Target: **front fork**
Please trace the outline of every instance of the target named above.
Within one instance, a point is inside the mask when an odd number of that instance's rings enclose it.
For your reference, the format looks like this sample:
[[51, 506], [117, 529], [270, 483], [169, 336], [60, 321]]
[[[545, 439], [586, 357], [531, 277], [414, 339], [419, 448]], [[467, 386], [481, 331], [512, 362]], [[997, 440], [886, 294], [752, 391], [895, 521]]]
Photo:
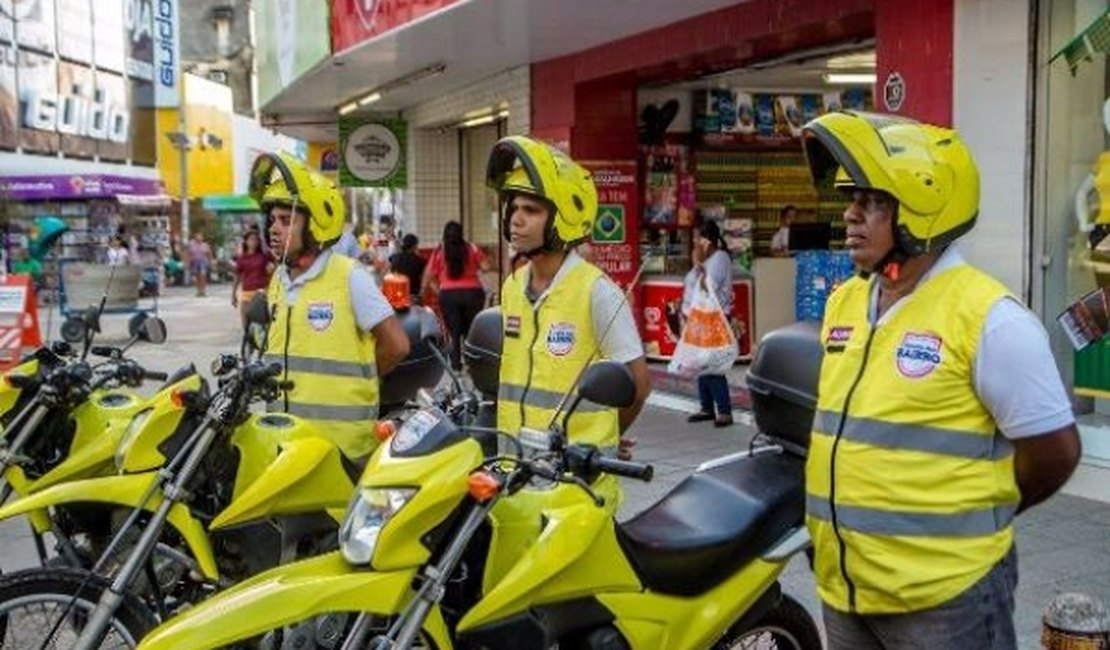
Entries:
[[[414, 598], [384, 636], [378, 636], [371, 640], [369, 646], [370, 650], [408, 650], [416, 640], [432, 607], [441, 601], [445, 592], [445, 586], [478, 528], [482, 525], [497, 499], [493, 498], [472, 508], [455, 538], [435, 565], [426, 567], [422, 574], [424, 578]], [[372, 614], [363, 612], [358, 617], [350, 633], [341, 650], [356, 650], [362, 648], [374, 618]]]
[[[98, 647], [112, 620], [133, 581], [137, 578], [156, 547], [171, 509], [188, 498], [186, 488], [214, 440], [218, 429], [212, 426], [213, 419], [209, 414], [198, 428], [197, 442], [187, 456], [180, 471], [174, 472], [172, 463], [161, 471], [164, 478], [171, 481], [163, 490], [163, 500], [153, 515], [129, 556], [110, 586], [102, 595], [81, 634], [74, 645], [75, 650], [91, 650]], [[97, 564], [111, 556], [117, 543], [134, 522], [159, 485], [157, 480], [135, 511], [106, 549]], [[99, 567], [94, 567], [93, 572], [97, 571]]]
[[[9, 428], [19, 422], [20, 428], [10, 445], [0, 446], [0, 477], [12, 464], [18, 464], [20, 457], [20, 452], [45, 417], [49, 410], [48, 406], [42, 403], [37, 396], [9, 423]], [[1, 504], [11, 494], [10, 486], [6, 485]], [[4, 430], [3, 441], [8, 439], [9, 430]], [[31, 416], [25, 417], [29, 411]]]

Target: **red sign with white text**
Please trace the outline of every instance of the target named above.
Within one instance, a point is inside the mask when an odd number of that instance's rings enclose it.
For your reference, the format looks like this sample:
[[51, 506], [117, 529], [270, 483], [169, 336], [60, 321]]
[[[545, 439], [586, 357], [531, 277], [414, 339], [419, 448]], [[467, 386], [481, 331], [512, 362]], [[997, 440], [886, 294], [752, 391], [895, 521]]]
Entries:
[[598, 212], [591, 238], [585, 251], [588, 259], [604, 271], [624, 290], [634, 280], [639, 267], [639, 237], [637, 201], [639, 194], [637, 190], [637, 166], [635, 161], [603, 161], [582, 163], [592, 172], [598, 192]]
[[441, 9], [457, 3], [461, 0], [332, 0], [331, 29], [333, 52], [337, 53], [362, 42], [400, 27]]

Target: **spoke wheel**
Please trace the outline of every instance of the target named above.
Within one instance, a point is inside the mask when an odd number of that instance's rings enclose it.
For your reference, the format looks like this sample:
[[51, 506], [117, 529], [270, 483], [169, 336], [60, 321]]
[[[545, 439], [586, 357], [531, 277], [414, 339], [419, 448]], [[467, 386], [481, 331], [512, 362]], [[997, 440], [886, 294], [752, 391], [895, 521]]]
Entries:
[[[101, 595], [109, 584], [103, 578], [93, 577], [81, 588], [89, 573], [70, 570], [34, 570], [7, 575], [0, 579], [0, 619], [5, 622], [0, 648], [17, 650], [62, 649], [72, 648]], [[145, 634], [156, 624], [154, 617], [139, 600], [128, 596], [112, 620], [107, 633], [98, 648], [102, 650], [133, 649]]]
[[783, 595], [779, 605], [765, 615], [754, 625], [741, 630], [730, 629], [720, 641], [714, 646], [714, 650], [821, 650], [822, 646], [820, 636], [815, 623], [803, 606], [788, 596]]

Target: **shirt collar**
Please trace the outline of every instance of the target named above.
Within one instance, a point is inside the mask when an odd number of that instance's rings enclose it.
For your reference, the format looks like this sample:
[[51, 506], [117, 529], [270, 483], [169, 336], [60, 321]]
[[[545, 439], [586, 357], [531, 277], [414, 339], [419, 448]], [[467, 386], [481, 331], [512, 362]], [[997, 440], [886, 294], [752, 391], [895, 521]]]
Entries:
[[[547, 295], [551, 292], [566, 275], [584, 260], [578, 253], [576, 249], [572, 249], [567, 254], [563, 262], [549, 285], [541, 295], [537, 297], [533, 304], [537, 305], [545, 299]], [[532, 267], [531, 262], [524, 268], [523, 289], [527, 298], [530, 284], [530, 279]]]
[[328, 261], [333, 253], [332, 249], [328, 248], [319, 255], [316, 258], [306, 271], [295, 279], [290, 278], [288, 267], [285, 264], [279, 265], [278, 276], [282, 284], [283, 288], [287, 291], [295, 287], [302, 286], [322, 273]]

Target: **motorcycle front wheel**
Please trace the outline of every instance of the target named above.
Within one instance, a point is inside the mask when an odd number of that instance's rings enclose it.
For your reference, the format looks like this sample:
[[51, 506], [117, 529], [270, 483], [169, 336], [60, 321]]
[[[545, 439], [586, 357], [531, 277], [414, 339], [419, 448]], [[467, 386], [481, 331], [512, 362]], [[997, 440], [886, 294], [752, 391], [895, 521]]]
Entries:
[[790, 596], [783, 594], [777, 607], [769, 611], [754, 624], [743, 629], [730, 629], [713, 648], [713, 650], [821, 650], [822, 644], [820, 634], [814, 621], [805, 608]]
[[[4, 575], [0, 580], [0, 618], [4, 623], [0, 649], [59, 649], [72, 648], [101, 595], [111, 584], [105, 579], [83, 571], [68, 569], [38, 569]], [[102, 650], [131, 649], [157, 624], [156, 616], [138, 599], [128, 594], [113, 618], [107, 633], [98, 648]]]

